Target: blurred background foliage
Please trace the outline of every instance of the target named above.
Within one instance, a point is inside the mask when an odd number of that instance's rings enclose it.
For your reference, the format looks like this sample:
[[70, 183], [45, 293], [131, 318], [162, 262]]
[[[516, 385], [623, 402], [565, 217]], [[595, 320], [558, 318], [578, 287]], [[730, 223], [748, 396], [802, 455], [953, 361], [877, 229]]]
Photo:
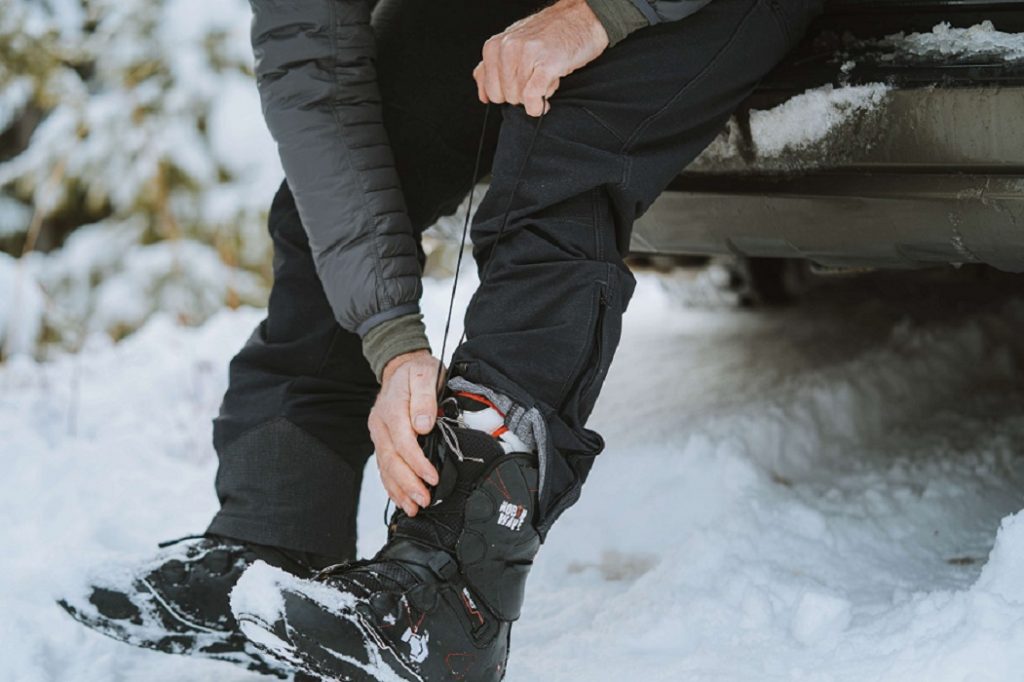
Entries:
[[141, 326], [153, 313], [169, 314], [184, 323], [199, 323], [221, 307], [263, 303], [269, 281], [270, 245], [265, 230], [266, 211], [282, 175], [274, 146], [265, 128], [252, 75], [248, 2], [239, 0], [0, 0], [0, 338], [4, 355], [21, 352], [39, 354], [48, 346], [78, 347], [91, 333], [102, 332], [117, 338]]

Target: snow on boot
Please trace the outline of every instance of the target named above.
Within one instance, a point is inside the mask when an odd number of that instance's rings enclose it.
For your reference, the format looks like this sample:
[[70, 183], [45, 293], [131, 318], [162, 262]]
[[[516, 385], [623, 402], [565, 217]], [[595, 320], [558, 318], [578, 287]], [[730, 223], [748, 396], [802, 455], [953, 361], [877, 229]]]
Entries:
[[244, 545], [232, 540], [215, 536], [186, 539], [172, 543], [150, 560], [128, 567], [106, 568], [79, 595], [65, 597], [57, 601], [72, 617], [93, 630], [132, 645], [164, 652], [190, 655], [232, 662], [257, 672], [286, 678], [292, 670], [255, 648], [240, 632], [229, 606], [229, 594], [244, 570], [259, 559], [273, 562], [299, 575], [310, 575], [314, 572], [294, 559], [268, 547]]
[[254, 643], [307, 673], [332, 680], [359, 681], [381, 680], [494, 682], [504, 678], [512, 622], [519, 617], [527, 576], [541, 541], [534, 527], [538, 474], [534, 453], [506, 453], [498, 440], [489, 433], [465, 428], [449, 417], [425, 439], [424, 450], [439, 469], [441, 481], [433, 492], [434, 503], [412, 519], [399, 510], [393, 517], [386, 546], [372, 559], [328, 568], [314, 580], [300, 580], [258, 563], [245, 573], [232, 595], [232, 607], [242, 630]]

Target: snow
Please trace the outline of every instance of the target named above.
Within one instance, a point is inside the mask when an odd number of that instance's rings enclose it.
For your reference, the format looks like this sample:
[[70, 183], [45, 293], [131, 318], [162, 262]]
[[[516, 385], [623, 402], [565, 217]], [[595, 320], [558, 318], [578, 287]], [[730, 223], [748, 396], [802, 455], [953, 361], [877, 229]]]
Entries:
[[355, 604], [355, 599], [319, 583], [302, 580], [280, 569], [258, 560], [245, 574], [240, 580], [231, 594], [232, 610], [237, 613], [243, 613], [258, 617], [266, 623], [272, 623], [284, 614], [284, 601], [280, 590], [301, 591], [304, 595], [335, 613], [344, 611]]
[[[581, 500], [554, 528], [531, 577], [524, 616], [515, 628], [508, 682], [598, 680], [1016, 680], [1024, 660], [1024, 589], [1019, 578], [1024, 555], [1024, 465], [1017, 447], [1024, 435], [1023, 301], [999, 292], [997, 283], [923, 281], [906, 286], [848, 280], [826, 287], [799, 309], [771, 313], [680, 307], [653, 277], [643, 276], [629, 314], [623, 344], [593, 420], [608, 442]], [[218, 313], [200, 328], [188, 328], [161, 314], [120, 344], [92, 335], [78, 355], [62, 354], [42, 364], [19, 355], [0, 367], [0, 433], [6, 475], [0, 479], [1, 608], [0, 640], [8, 678], [20, 681], [256, 680], [229, 665], [149, 653], [107, 640], [75, 624], [52, 603], [54, 596], [76, 589], [97, 564], [153, 555], [156, 541], [201, 531], [216, 508], [210, 426], [225, 385], [227, 361], [262, 316], [257, 309]], [[382, 543], [384, 495], [371, 462], [365, 481], [359, 524], [361, 554], [370, 554]], [[425, 308], [435, 346], [443, 321], [448, 281], [427, 281]], [[470, 267], [458, 299], [463, 306], [474, 284]]]
[[279, 590], [282, 586], [289, 586], [291, 579], [288, 574], [261, 561], [257, 561], [250, 568], [236, 586], [231, 595], [232, 610], [258, 615], [264, 622], [272, 623], [284, 613], [284, 601]]
[[796, 149], [810, 146], [823, 140], [837, 127], [858, 115], [871, 111], [882, 103], [889, 87], [882, 84], [836, 87], [829, 85], [807, 91], [772, 109], [764, 111], [754, 110], [750, 111], [750, 127], [755, 146], [759, 154], [766, 156], [776, 156], [789, 149]]
[[[282, 591], [301, 594], [341, 619], [351, 621], [354, 628], [363, 629], [352, 609], [355, 603], [354, 598], [320, 583], [299, 579], [282, 570], [258, 561], [241, 577], [231, 594], [231, 608], [240, 620], [240, 629], [254, 642], [277, 653], [279, 659], [295, 661], [299, 659], [288, 644], [260, 624], [274, 623], [282, 618], [285, 612], [285, 605]], [[380, 653], [367, 644], [365, 661], [338, 655], [380, 682], [403, 682], [403, 680], [381, 661]], [[427, 637], [422, 637], [423, 654], [426, 655]], [[410, 630], [407, 635], [414, 636]]]
[[[220, 94], [213, 103], [208, 125], [213, 153], [235, 177], [244, 178], [270, 174], [273, 185], [261, 189], [274, 191], [281, 180], [280, 166], [277, 160], [277, 150], [262, 116], [260, 99], [254, 79], [240, 74], [222, 77], [219, 84]], [[259, 192], [261, 188], [248, 186], [250, 192]]]
[[[685, 293], [642, 277], [618, 358], [592, 422], [608, 442], [581, 500], [555, 527], [530, 580], [524, 618], [515, 628], [508, 682], [624, 680], [1018, 680], [1024, 663], [1024, 497], [1019, 443], [1024, 439], [1024, 299], [1000, 292], [997, 284], [966, 281], [890, 285], [835, 284], [797, 310], [761, 314], [678, 303], [707, 300], [711, 272]], [[0, 182], [23, 202], [0, 195], [0, 235], [23, 233], [34, 211], [54, 212], [82, 189], [86, 205], [113, 207], [111, 219], [76, 230], [60, 250], [16, 260], [0, 253], [0, 457], [0, 543], [0, 647], [6, 678], [20, 682], [239, 681], [259, 679], [229, 666], [135, 650], [80, 628], [53, 604], [55, 596], [81, 590], [96, 567], [154, 555], [156, 541], [202, 531], [216, 507], [210, 425], [225, 387], [227, 362], [262, 316], [260, 309], [221, 310], [228, 299], [259, 300], [262, 287], [254, 275], [226, 264], [210, 242], [237, 236], [240, 262], [254, 264], [265, 258], [264, 211], [281, 174], [252, 83], [247, 4], [242, 0], [94, 0], [88, 14], [77, 0], [11, 3], [0, 15], [0, 29], [53, 49], [37, 56], [52, 67], [35, 82], [0, 71], [0, 131], [34, 98], [54, 105], [24, 153], [0, 165]], [[885, 104], [885, 85], [812, 89], [771, 110], [750, 112], [755, 152], [768, 158], [813, 145]], [[1024, 59], [1024, 39], [984, 23], [963, 30], [942, 23], [928, 33], [890, 36], [880, 44], [894, 56]], [[370, 462], [359, 517], [361, 554], [372, 554], [384, 540], [384, 494]], [[271, 588], [290, 580], [270, 567], [258, 567], [236, 597], [250, 611], [271, 615], [281, 608]], [[182, 234], [152, 244], [154, 211], [167, 167], [173, 180], [166, 205]], [[437, 349], [449, 280], [427, 281], [424, 311]], [[56, 332], [78, 353], [33, 360], [39, 337]], [[742, 132], [734, 121], [706, 155], [740, 157]], [[441, 225], [428, 247], [442, 256], [462, 227], [461, 212]], [[464, 308], [475, 279], [469, 265], [457, 301]], [[118, 344], [109, 339], [142, 324], [142, 329]], [[71, 67], [92, 64], [88, 82]]]
[[37, 282], [17, 261], [0, 251], [0, 290], [5, 298], [0, 306], [0, 359], [7, 355], [32, 353], [41, 333], [45, 299]]
[[747, 164], [751, 159], [760, 162], [786, 160], [787, 153], [803, 150], [826, 141], [836, 132], [861, 120], [884, 105], [891, 88], [884, 84], [834, 86], [830, 84], [805, 91], [768, 110], [751, 109], [749, 113], [750, 140], [746, 139], [741, 125], [734, 115], [727, 123], [724, 129], [694, 162], [694, 168], [707, 167], [713, 169], [727, 167], [732, 163]]
[[31, 252], [17, 262], [0, 253], [0, 293], [13, 292], [13, 313], [5, 325], [5, 311], [0, 309], [0, 340], [6, 333], [18, 338], [18, 352], [44, 354], [48, 351], [36, 342], [42, 333], [61, 333], [65, 347], [77, 348], [88, 334], [101, 332], [117, 338], [137, 328], [153, 315], [164, 314], [186, 323], [199, 324], [230, 303], [252, 304], [265, 301], [265, 286], [257, 275], [224, 263], [216, 248], [192, 239], [167, 240], [139, 245], [144, 228], [142, 220], [109, 221], [82, 227], [70, 235], [62, 248], [47, 254]]
[[[276, 149], [264, 124], [252, 72], [253, 58], [248, 32], [252, 12], [245, 0], [92, 0], [84, 5], [73, 0], [7, 0], [0, 12], [0, 41], [11, 57], [0, 64], [0, 131], [18, 119], [30, 100], [46, 115], [32, 133], [27, 148], [0, 162], [0, 235], [23, 233], [32, 214], [41, 219], [43, 249], [60, 240], [65, 229], [118, 231], [126, 223], [141, 225], [129, 255], [176, 265], [195, 259], [203, 273], [215, 270], [197, 243], [214, 244], [225, 264], [219, 269], [238, 273], [241, 300], [253, 303], [251, 278], [233, 266], [265, 271], [270, 243], [265, 227], [269, 201], [283, 177]], [[90, 275], [70, 297], [119, 311], [100, 320], [119, 335], [138, 327], [156, 310], [175, 314], [187, 308], [192, 319], [204, 319], [226, 286], [216, 286], [208, 296], [199, 286], [189, 290], [163, 267], [145, 283], [170, 288], [145, 301], [153, 287], [140, 288], [133, 301], [127, 280], [107, 281], [129, 267], [108, 268], [99, 263], [88, 266]], [[46, 338], [73, 349], [80, 339], [81, 319], [73, 316], [68, 327], [46, 319]], [[60, 235], [53, 235], [49, 219], [60, 213]], [[15, 73], [14, 69], [30, 63], [29, 74]], [[175, 246], [155, 246], [154, 240], [175, 241]]]
[[96, 564], [124, 552], [153, 553], [155, 537], [166, 539], [202, 529], [214, 500], [210, 477], [209, 420], [217, 404], [228, 358], [260, 315], [252, 310], [217, 315], [201, 329], [183, 329], [166, 317], [156, 317], [126, 344], [113, 345], [102, 336], [92, 336], [80, 355], [64, 355], [45, 365], [20, 356], [0, 368], [0, 452], [5, 466], [0, 495], [3, 539], [21, 549], [5, 551], [0, 564], [0, 610], [9, 616], [0, 623], [0, 644], [6, 679], [28, 682], [51, 680], [109, 681], [123, 680], [242, 679], [186, 661], [164, 668], [132, 652], [126, 658], [101, 639], [66, 626], [66, 616], [54, 618], [52, 596], [74, 588]]
[[793, 618], [792, 635], [799, 643], [809, 646], [826, 639], [835, 641], [849, 625], [851, 620], [851, 605], [848, 600], [838, 596], [808, 590], [801, 598]]
[[32, 84], [29, 78], [13, 78], [9, 83], [0, 88], [0, 133], [6, 131], [28, 103], [32, 95]]
[[26, 233], [31, 220], [32, 212], [31, 208], [20, 202], [9, 197], [0, 195], [0, 238]]
[[1008, 61], [1024, 60], [1024, 33], [1009, 33], [996, 30], [991, 21], [984, 21], [968, 28], [954, 28], [947, 22], [939, 23], [928, 33], [894, 34], [879, 42], [880, 46], [893, 49], [896, 55], [909, 55], [921, 57], [993, 57]]
[[[827, 85], [806, 91], [769, 110], [752, 110], [749, 115], [753, 150], [761, 160], [771, 159], [821, 143], [842, 126], [854, 122], [883, 105], [891, 88], [881, 82], [861, 85]], [[887, 61], [909, 58], [920, 59], [997, 59], [1003, 61], [1018, 61], [1024, 59], [1024, 33], [1010, 33], [996, 30], [991, 20], [966, 28], [955, 28], [945, 22], [936, 25], [930, 32], [890, 35], [881, 40], [855, 44], [880, 54], [875, 57]], [[734, 118], [696, 162], [711, 164], [743, 158], [741, 151], [747, 145], [740, 127]], [[843, 74], [851, 72], [857, 63], [848, 60], [839, 67]]]

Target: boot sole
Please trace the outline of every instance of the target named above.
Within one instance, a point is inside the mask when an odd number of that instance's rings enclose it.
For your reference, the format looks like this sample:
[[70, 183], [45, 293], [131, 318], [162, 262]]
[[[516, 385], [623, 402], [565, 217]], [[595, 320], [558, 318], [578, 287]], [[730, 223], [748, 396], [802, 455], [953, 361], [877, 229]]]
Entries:
[[[326, 681], [349, 682], [424, 682], [422, 678], [404, 665], [394, 652], [365, 622], [359, 614], [350, 612], [333, 614], [329, 624], [325, 626], [322, 619], [325, 614], [320, 605], [296, 592], [285, 592], [289, 608], [284, 619], [271, 624], [252, 614], [236, 614], [240, 629], [253, 645], [263, 652], [305, 673]], [[288, 627], [289, 622], [302, 623], [303, 627]], [[311, 621], [303, 617], [305, 612], [316, 617]]]

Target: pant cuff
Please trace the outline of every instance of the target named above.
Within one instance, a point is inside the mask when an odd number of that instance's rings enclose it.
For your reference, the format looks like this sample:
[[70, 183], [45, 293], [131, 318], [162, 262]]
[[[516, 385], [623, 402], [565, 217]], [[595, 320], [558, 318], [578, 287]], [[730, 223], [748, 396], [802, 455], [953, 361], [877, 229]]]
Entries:
[[296, 551], [347, 559], [355, 556], [356, 517], [363, 472], [352, 467], [344, 456], [286, 418], [278, 417], [252, 429], [218, 451], [220, 463], [216, 482], [221, 508], [209, 528], [209, 532], [245, 541]]
[[510, 398], [492, 389], [469, 381], [461, 377], [454, 377], [448, 383], [448, 388], [455, 392], [462, 391], [483, 395], [505, 414], [505, 426], [522, 441], [532, 451], [538, 455], [539, 483], [539, 496], [544, 495], [546, 466], [550, 455], [550, 443], [547, 432], [547, 425], [538, 409], [534, 408], [524, 408]]
[[301, 527], [268, 523], [265, 519], [253, 519], [233, 516], [222, 511], [214, 516], [206, 532], [244, 542], [269, 546], [283, 550], [324, 557], [338, 563], [351, 560], [356, 558], [356, 537], [352, 534], [315, 534]]

